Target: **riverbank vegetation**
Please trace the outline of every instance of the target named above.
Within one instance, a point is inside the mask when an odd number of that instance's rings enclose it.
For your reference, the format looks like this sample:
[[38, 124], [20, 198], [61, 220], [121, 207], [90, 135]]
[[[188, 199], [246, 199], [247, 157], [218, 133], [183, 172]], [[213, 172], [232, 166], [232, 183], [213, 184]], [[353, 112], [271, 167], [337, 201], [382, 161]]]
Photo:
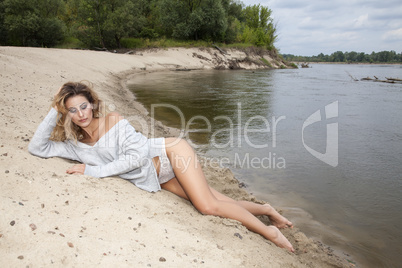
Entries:
[[367, 54], [363, 52], [346, 52], [338, 51], [326, 56], [322, 53], [316, 56], [307, 57], [305, 56], [297, 56], [289, 54], [284, 54], [283, 56], [285, 60], [295, 62], [328, 62], [351, 63], [402, 63], [402, 53], [397, 53], [394, 51], [390, 51], [372, 52], [371, 54]]
[[270, 50], [275, 50], [274, 44], [277, 38], [277, 31], [276, 26], [271, 16], [273, 10], [260, 5], [245, 6], [240, 0], [29, 0], [0, 0], [0, 45], [49, 47], [70, 48], [104, 49], [164, 47], [181, 46], [209, 46], [213, 43], [238, 47], [254, 46]]

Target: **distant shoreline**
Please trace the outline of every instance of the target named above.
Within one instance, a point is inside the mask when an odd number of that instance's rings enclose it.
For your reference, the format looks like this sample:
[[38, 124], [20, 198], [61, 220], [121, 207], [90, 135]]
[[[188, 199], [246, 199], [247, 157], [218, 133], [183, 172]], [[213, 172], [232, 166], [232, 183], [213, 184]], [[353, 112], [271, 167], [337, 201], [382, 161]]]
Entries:
[[293, 63], [297, 65], [299, 65], [303, 63], [312, 64], [328, 64], [351, 65], [402, 65], [402, 63], [355, 63], [337, 62], [302, 62], [290, 61]]

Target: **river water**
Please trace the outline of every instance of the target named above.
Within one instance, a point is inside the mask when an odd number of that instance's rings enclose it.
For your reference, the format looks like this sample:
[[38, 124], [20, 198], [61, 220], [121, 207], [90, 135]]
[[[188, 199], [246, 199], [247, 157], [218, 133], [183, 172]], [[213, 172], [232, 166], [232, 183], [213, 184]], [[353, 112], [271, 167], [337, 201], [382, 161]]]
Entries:
[[309, 68], [286, 70], [166, 72], [136, 75], [128, 84], [136, 97], [148, 110], [152, 116], [169, 126], [185, 129], [185, 137], [189, 139], [199, 154], [209, 159], [211, 163], [230, 167], [238, 180], [246, 184], [249, 192], [283, 210], [285, 215], [306, 234], [348, 254], [363, 267], [398, 267], [402, 262], [402, 232], [399, 227], [402, 217], [402, 84], [356, 81], [352, 77], [360, 79], [369, 76], [402, 78], [402, 65], [350, 65], [316, 64]]

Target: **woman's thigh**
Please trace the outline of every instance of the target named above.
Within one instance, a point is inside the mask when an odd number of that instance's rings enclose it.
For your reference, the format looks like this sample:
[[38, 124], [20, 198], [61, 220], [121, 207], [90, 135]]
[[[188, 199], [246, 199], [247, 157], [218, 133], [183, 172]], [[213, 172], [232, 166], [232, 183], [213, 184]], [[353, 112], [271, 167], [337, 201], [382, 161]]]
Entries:
[[[171, 163], [179, 185], [189, 199], [197, 209], [200, 208], [210, 207], [216, 200], [209, 187], [201, 166], [193, 149], [185, 140], [166, 139], [166, 152]], [[178, 192], [180, 188], [178, 186], [176, 189]], [[174, 144], [170, 146], [172, 140]]]
[[[187, 200], [189, 200], [189, 199], [179, 182], [176, 178], [174, 178], [167, 182], [168, 183], [161, 184], [162, 189], [169, 191]], [[221, 201], [233, 202], [237, 202], [235, 200], [219, 192], [213, 188], [209, 186], [209, 188], [215, 198]]]

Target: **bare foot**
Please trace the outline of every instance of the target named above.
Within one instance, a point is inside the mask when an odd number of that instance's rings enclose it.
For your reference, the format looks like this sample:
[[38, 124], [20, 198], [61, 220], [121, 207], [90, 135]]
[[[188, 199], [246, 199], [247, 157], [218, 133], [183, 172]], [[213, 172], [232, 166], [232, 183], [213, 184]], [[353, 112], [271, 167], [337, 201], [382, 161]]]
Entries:
[[280, 229], [289, 227], [293, 227], [293, 223], [291, 222], [276, 211], [273, 207], [268, 204], [264, 204], [263, 206], [267, 207], [268, 211], [266, 215], [268, 216], [272, 224], [276, 227]]
[[267, 226], [267, 228], [269, 228], [268, 232], [268, 236], [266, 237], [276, 245], [281, 248], [283, 248], [288, 250], [291, 252], [295, 252], [294, 248], [284, 235], [280, 232], [278, 228], [274, 226]]

